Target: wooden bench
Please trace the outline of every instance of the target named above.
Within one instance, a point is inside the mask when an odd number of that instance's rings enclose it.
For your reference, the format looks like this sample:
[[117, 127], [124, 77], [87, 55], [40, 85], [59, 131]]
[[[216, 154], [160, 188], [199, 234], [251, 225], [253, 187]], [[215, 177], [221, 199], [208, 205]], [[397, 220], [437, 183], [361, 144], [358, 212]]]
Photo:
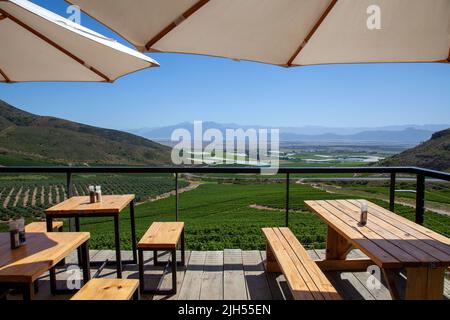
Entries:
[[[33, 222], [25, 226], [25, 232], [30, 233], [38, 233], [43, 232], [45, 233], [47, 231], [46, 222]], [[62, 232], [63, 230], [63, 222], [61, 221], [53, 221], [52, 224], [53, 230], [56, 231]]]
[[70, 300], [130, 300], [139, 300], [139, 290], [138, 292], [139, 281], [132, 279], [109, 279], [104, 278], [100, 279], [92, 279], [77, 292]]
[[[139, 271], [140, 289], [141, 293], [175, 294], [177, 291], [177, 266], [176, 251], [178, 243], [181, 241], [181, 265], [185, 266], [185, 250], [184, 227], [184, 222], [154, 222], [147, 231], [138, 243], [137, 247], [139, 259]], [[144, 263], [143, 252], [145, 251], [153, 251], [154, 265], [161, 265], [158, 261], [158, 251], [169, 251], [171, 254], [172, 288], [171, 290], [167, 291], [149, 290], [145, 289], [144, 282]]]
[[267, 240], [267, 253], [266, 268], [267, 272], [279, 272], [283, 273], [295, 300], [340, 300], [340, 296], [332, 285], [295, 236], [289, 228], [263, 228], [262, 231]]

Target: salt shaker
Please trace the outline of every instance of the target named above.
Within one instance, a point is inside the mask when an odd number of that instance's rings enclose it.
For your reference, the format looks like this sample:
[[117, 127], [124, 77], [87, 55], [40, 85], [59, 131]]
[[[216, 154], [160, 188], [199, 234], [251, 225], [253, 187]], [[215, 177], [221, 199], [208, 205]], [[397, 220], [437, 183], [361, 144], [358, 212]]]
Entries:
[[96, 186], [95, 190], [96, 202], [102, 202], [102, 195], [101, 186]]
[[365, 226], [367, 224], [368, 214], [368, 206], [367, 202], [363, 201], [362, 203], [361, 201], [361, 211], [360, 222], [360, 226]]
[[16, 249], [20, 247], [19, 230], [17, 221], [14, 221], [14, 220], [9, 223], [10, 241], [11, 248], [12, 250]]
[[94, 187], [95, 186], [89, 186], [90, 204], [91, 203], [95, 203], [96, 201], [96, 193]]

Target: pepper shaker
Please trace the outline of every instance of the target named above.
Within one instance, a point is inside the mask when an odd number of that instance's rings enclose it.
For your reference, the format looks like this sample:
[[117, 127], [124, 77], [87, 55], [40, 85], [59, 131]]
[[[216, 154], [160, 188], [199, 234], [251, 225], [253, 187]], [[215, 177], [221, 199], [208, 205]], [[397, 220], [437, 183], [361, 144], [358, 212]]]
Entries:
[[96, 201], [96, 195], [95, 191], [94, 186], [89, 186], [89, 193], [90, 199], [90, 203], [95, 203]]
[[9, 223], [10, 241], [11, 248], [12, 250], [16, 249], [20, 247], [19, 230], [17, 221], [14, 221], [14, 220]]
[[21, 218], [17, 220], [18, 226], [19, 241], [19, 245], [24, 245], [26, 242], [25, 224], [25, 222], [24, 218]]

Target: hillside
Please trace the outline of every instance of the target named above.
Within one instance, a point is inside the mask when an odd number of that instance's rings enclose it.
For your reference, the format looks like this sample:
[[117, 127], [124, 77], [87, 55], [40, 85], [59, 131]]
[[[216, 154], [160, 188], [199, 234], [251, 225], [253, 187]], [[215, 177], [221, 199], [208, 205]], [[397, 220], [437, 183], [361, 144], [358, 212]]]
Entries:
[[0, 100], [0, 159], [8, 159], [7, 164], [11, 165], [17, 158], [17, 163], [52, 163], [65, 164], [114, 165], [130, 165], [163, 164], [168, 163], [170, 159], [170, 148], [141, 137], [131, 134], [115, 130], [103, 129], [52, 117], [40, 116], [29, 113], [14, 107]]
[[450, 171], [450, 129], [445, 129], [447, 130], [440, 131], [433, 134], [431, 139], [421, 144], [414, 148], [405, 151], [381, 162], [380, 165], [399, 166], [417, 166], [437, 170], [446, 171]]

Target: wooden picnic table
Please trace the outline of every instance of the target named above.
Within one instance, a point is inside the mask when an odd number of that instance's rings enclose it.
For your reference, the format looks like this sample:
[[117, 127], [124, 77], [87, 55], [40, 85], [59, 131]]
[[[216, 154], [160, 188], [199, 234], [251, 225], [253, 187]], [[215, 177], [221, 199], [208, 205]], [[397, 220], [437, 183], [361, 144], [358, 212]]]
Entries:
[[[80, 217], [114, 217], [114, 232], [115, 238], [116, 260], [117, 277], [122, 279], [122, 265], [126, 263], [129, 264], [137, 264], [137, 258], [136, 239], [134, 205], [135, 195], [130, 194], [126, 195], [103, 195], [100, 203], [90, 203], [90, 196], [80, 196], [72, 197], [46, 210], [47, 232], [52, 232], [52, 226], [53, 218], [75, 218], [75, 225], [76, 231], [80, 231]], [[119, 219], [120, 213], [129, 205], [130, 207], [131, 239], [133, 254], [133, 259], [129, 261], [122, 261], [121, 257], [120, 238], [120, 224]], [[79, 262], [81, 260], [79, 252]]]
[[83, 256], [83, 280], [86, 284], [90, 278], [89, 255], [88, 242], [91, 235], [87, 232], [72, 233], [70, 232], [59, 232], [45, 233], [41, 232], [39, 233], [27, 233], [27, 241], [25, 245], [13, 250], [10, 247], [9, 233], [0, 233], [0, 286], [4, 286], [8, 288], [15, 288], [21, 290], [23, 294], [24, 300], [30, 300], [34, 293], [34, 282], [44, 273], [50, 270], [77, 248], [81, 248]]
[[[406, 269], [406, 286], [405, 299], [421, 299], [434, 300], [443, 298], [443, 294], [445, 270], [450, 264], [450, 239], [366, 200], [322, 200], [320, 201], [305, 201], [306, 206], [320, 217], [328, 226], [326, 259], [318, 263], [324, 270], [364, 270], [370, 265], [375, 264], [382, 270], [393, 298], [397, 299], [401, 296], [394, 280], [395, 273]], [[359, 249], [370, 258], [366, 260], [346, 260], [347, 255], [354, 246]], [[366, 201], [368, 205], [368, 220], [366, 226], [359, 226], [361, 201]]]

